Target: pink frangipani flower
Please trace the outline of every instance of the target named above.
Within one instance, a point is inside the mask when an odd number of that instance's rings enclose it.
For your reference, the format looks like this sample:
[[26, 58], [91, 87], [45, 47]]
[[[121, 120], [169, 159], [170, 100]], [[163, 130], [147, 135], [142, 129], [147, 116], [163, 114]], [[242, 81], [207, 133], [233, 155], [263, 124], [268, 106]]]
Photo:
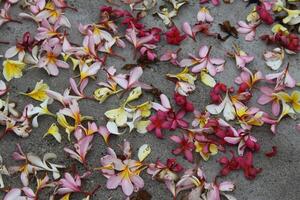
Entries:
[[259, 23], [255, 23], [247, 24], [247, 23], [243, 21], [239, 21], [238, 24], [239, 27], [237, 29], [238, 32], [244, 34], [246, 34], [245, 39], [247, 41], [253, 41], [255, 37], [256, 32], [256, 28], [261, 24]]
[[210, 75], [215, 76], [217, 72], [219, 72], [223, 71], [225, 60], [218, 58], [212, 58], [209, 56], [211, 49], [211, 47], [205, 46], [201, 46], [199, 52], [199, 57], [193, 56], [195, 55], [190, 55], [190, 58], [188, 59], [184, 59], [180, 61], [180, 66], [183, 67], [191, 67], [192, 65], [192, 70], [190, 70], [194, 73], [198, 73], [202, 70], [207, 69]]

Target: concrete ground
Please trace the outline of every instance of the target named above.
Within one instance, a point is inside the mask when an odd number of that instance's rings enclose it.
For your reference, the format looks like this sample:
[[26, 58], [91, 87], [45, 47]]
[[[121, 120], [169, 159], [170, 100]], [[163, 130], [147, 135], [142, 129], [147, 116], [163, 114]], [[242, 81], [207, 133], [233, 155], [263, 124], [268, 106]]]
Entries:
[[[255, 166], [263, 168], [263, 172], [253, 181], [247, 181], [241, 171], [232, 173], [224, 179], [234, 181], [238, 187], [233, 194], [237, 199], [246, 200], [298, 200], [300, 196], [300, 133], [295, 131], [295, 126], [300, 120], [285, 119], [279, 126], [277, 135], [272, 135], [267, 127], [256, 128], [254, 133], [261, 145], [261, 151], [255, 154]], [[23, 139], [11, 134], [0, 140], [0, 151], [7, 166], [15, 164], [10, 157], [18, 142], [25, 152], [33, 152], [40, 156], [47, 152], [52, 152], [58, 155], [57, 163], [72, 164], [63, 151], [63, 147], [71, 145], [64, 134], [62, 144], [58, 144], [51, 138], [42, 139], [42, 137], [51, 124], [53, 119], [46, 117], [39, 117], [39, 129], [34, 129], [30, 137]], [[196, 53], [199, 47], [204, 44], [213, 46], [212, 55], [219, 57], [225, 57], [226, 52], [231, 50], [233, 42], [239, 45], [242, 49], [255, 56], [255, 60], [248, 66], [252, 70], [260, 70], [267, 74], [273, 72], [263, 63], [262, 54], [266, 49], [273, 49], [268, 47], [257, 37], [254, 42], [246, 42], [242, 35], [237, 39], [229, 38], [225, 43], [213, 38], [209, 38], [199, 34], [196, 43], [190, 39], [185, 40], [182, 44], [181, 58], [186, 57], [189, 52]], [[10, 99], [17, 102], [20, 111], [29, 101], [35, 105], [40, 104], [27, 97], [17, 94], [21, 91], [25, 92], [28, 88], [33, 88], [36, 82], [42, 79], [54, 90], [61, 92], [65, 89], [69, 77], [74, 76], [72, 70], [60, 70], [59, 77], [50, 77], [42, 70], [34, 69], [26, 72], [21, 79], [13, 79], [9, 84], [12, 88]], [[104, 0], [68, 0], [69, 3], [79, 9], [78, 14], [67, 9], [66, 14], [72, 25], [70, 33], [70, 40], [76, 43], [80, 43], [82, 39], [77, 29], [79, 23], [85, 24], [97, 22], [99, 13], [98, 7], [108, 3]], [[120, 137], [111, 137], [111, 144], [115, 147], [125, 138], [131, 142], [135, 151], [144, 143], [150, 144], [153, 149], [148, 161], [154, 161], [158, 158], [164, 160], [172, 156], [171, 151], [176, 145], [167, 139], [159, 140], [152, 134], [142, 135], [134, 132]], [[233, 5], [223, 4], [218, 7], [208, 6], [215, 19], [212, 30], [219, 31], [218, 23], [228, 20], [235, 25], [238, 20], [244, 20], [247, 14], [253, 6], [245, 8], [246, 3], [237, 0]], [[165, 73], [179, 73], [180, 69], [165, 63], [160, 63], [147, 68], [143, 74], [142, 81], [160, 88], [169, 97], [173, 92], [174, 84], [164, 78]], [[97, 124], [105, 124], [103, 112], [116, 107], [120, 101], [114, 96], [101, 105], [94, 101], [84, 100], [80, 102], [80, 107], [83, 114], [94, 116], [97, 120]], [[8, 23], [0, 28], [0, 40], [9, 41], [12, 45], [16, 38], [21, 38], [22, 33], [35, 30], [35, 24], [29, 21], [23, 21], [23, 24]], [[125, 199], [120, 189], [108, 190], [104, 188], [106, 180], [101, 174], [94, 173], [87, 181], [86, 187], [91, 188], [100, 183], [103, 187], [96, 194], [95, 199], [110, 199], [114, 200]], [[163, 199], [171, 199], [171, 196], [164, 185], [151, 180], [149, 175], [143, 172], [142, 176], [145, 181], [145, 189], [153, 196], [152, 200]], [[196, 15], [199, 8], [198, 0], [191, 0], [189, 5], [182, 8], [179, 14], [175, 19], [175, 24], [180, 28], [182, 21], [196, 22]], [[198, 110], [202, 110], [209, 102], [209, 88], [198, 81], [196, 90], [190, 97]], [[100, 137], [96, 136], [93, 142], [93, 147], [89, 154], [88, 159], [91, 166], [95, 167], [100, 165], [100, 158], [104, 155], [106, 147]], [[226, 64], [224, 72], [216, 76], [218, 80], [233, 85], [233, 79], [239, 73], [231, 59], [226, 57]], [[222, 154], [222, 152], [207, 162], [201, 162], [210, 181], [218, 173], [221, 167], [216, 161]], [[300, 83], [300, 59], [299, 55], [287, 56], [284, 62], [285, 66], [289, 61], [292, 74]], [[120, 69], [126, 63], [132, 63], [132, 50], [117, 52], [126, 58], [126, 62], [115, 58], [110, 58], [108, 64]], [[160, 20], [149, 15], [142, 21], [151, 26], [165, 27]], [[12, 186], [20, 186], [19, 176], [13, 176], [9, 178], [4, 177], [5, 184]], [[264, 153], [271, 150], [271, 146], [277, 146], [279, 152], [275, 157], [269, 158], [265, 157]], [[270, 27], [262, 25], [258, 28], [257, 35], [258, 36], [269, 31]], [[164, 39], [160, 44], [161, 53], [166, 49], [173, 49], [177, 47], [166, 45]], [[86, 93], [91, 94], [97, 86], [91, 81]], [[177, 160], [186, 167], [191, 167], [180, 155]], [[9, 45], [0, 45], [0, 54], [4, 53]], [[53, 104], [49, 107], [54, 113], [59, 108], [57, 104]], [[11, 15], [15, 16], [20, 10], [16, 5]], [[47, 199], [47, 194], [43, 194], [40, 199]], [[98, 80], [103, 79], [103, 75], [99, 75]], [[75, 200], [81, 197], [73, 195]], [[0, 200], [4, 194], [0, 192]], [[163, 4], [160, 0], [158, 5]], [[0, 64], [4, 60], [0, 59]], [[145, 96], [144, 99], [151, 97]]]

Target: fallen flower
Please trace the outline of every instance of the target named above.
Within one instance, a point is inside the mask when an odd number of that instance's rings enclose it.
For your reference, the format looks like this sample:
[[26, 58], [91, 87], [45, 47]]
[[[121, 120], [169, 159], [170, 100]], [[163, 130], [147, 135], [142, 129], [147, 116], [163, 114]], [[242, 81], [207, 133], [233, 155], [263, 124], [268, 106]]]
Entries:
[[199, 52], [199, 58], [193, 55], [190, 55], [191, 58], [187, 59], [184, 59], [180, 61], [180, 66], [183, 67], [188, 67], [193, 66], [191, 71], [194, 73], [197, 73], [201, 71], [202, 70], [207, 69], [210, 75], [215, 76], [217, 72], [219, 72], [223, 71], [225, 60], [218, 58], [212, 58], [209, 56], [212, 47], [210, 47], [203, 45], [205, 46], [200, 47]]
[[285, 56], [284, 51], [282, 48], [276, 48], [271, 51], [268, 51], [264, 53], [264, 58], [266, 62], [266, 65], [272, 69], [272, 70], [276, 70], [280, 68], [283, 62], [284, 56]]
[[9, 81], [14, 78], [18, 78], [22, 77], [24, 68], [25, 68], [26, 64], [24, 62], [20, 61], [10, 60], [8, 59], [3, 62], [3, 75], [6, 80]]
[[257, 13], [258, 13], [261, 20], [268, 25], [269, 25], [273, 24], [274, 20], [269, 10], [268, 11], [266, 7], [263, 3], [262, 5], [257, 5], [256, 8]]
[[255, 37], [256, 32], [256, 28], [261, 24], [259, 23], [253, 23], [247, 24], [247, 23], [243, 21], [239, 21], [238, 23], [239, 27], [237, 29], [238, 32], [244, 34], [246, 34], [245, 39], [247, 41], [253, 41]]
[[157, 111], [157, 113], [156, 114], [151, 116], [150, 118], [151, 124], [150, 123], [147, 127], [148, 132], [155, 131], [156, 137], [160, 138], [161, 140], [163, 137], [162, 130], [165, 129], [169, 129], [171, 127], [171, 123], [168, 121], [166, 121], [167, 115], [167, 113], [162, 111]]
[[85, 165], [87, 164], [86, 161], [86, 156], [88, 152], [91, 148], [93, 146], [89, 143], [93, 140], [93, 135], [88, 135], [81, 138], [80, 137], [79, 141], [76, 141], [78, 142], [74, 144], [75, 151], [72, 150], [66, 147], [65, 146], [64, 151], [68, 153], [70, 156], [70, 157], [75, 159], [81, 163]]
[[32, 91], [25, 93], [21, 93], [32, 98], [38, 101], [42, 101], [42, 102], [48, 99], [49, 98], [46, 91], [50, 88], [49, 87], [45, 82], [44, 84], [42, 79], [41, 81], [37, 82], [34, 89]]
[[45, 136], [50, 135], [53, 136], [60, 144], [61, 142], [61, 134], [59, 133], [59, 129], [57, 125], [55, 123], [51, 124], [51, 125], [48, 130], [43, 137], [47, 137]]
[[192, 153], [194, 149], [195, 148], [193, 143], [191, 139], [187, 134], [183, 134], [182, 137], [181, 137], [174, 135], [173, 135], [169, 138], [180, 146], [173, 150], [172, 149], [172, 153], [176, 155], [178, 155], [182, 153], [187, 160], [192, 163], [193, 163], [194, 159], [193, 157], [193, 153]]
[[210, 15], [209, 10], [205, 7], [203, 7], [198, 11], [197, 16], [197, 20], [200, 22], [207, 22], [209, 23], [213, 22], [214, 18]]
[[187, 37], [184, 35], [180, 35], [180, 33], [179, 29], [175, 26], [174, 26], [171, 28], [165, 33], [166, 37], [167, 43], [173, 45], [180, 45], [180, 43]]

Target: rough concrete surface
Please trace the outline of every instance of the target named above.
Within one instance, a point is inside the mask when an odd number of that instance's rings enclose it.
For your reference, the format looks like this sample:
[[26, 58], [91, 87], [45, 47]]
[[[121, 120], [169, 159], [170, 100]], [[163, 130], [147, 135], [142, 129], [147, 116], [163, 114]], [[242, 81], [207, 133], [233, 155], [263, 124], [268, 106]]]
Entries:
[[[237, 188], [233, 194], [237, 199], [246, 200], [300, 200], [300, 135], [295, 130], [295, 126], [300, 120], [285, 119], [280, 124], [276, 135], [271, 134], [268, 127], [255, 128], [255, 135], [262, 146], [260, 152], [255, 154], [255, 165], [264, 169], [253, 182], [245, 179], [242, 171], [232, 173], [223, 179], [235, 181]], [[252, 70], [260, 70], [267, 74], [273, 72], [263, 63], [262, 54], [266, 49], [272, 49], [268, 47], [257, 37], [263, 33], [269, 32], [270, 27], [263, 25], [258, 28], [256, 40], [252, 42], [246, 42], [242, 35], [237, 39], [230, 38], [224, 42], [198, 34], [196, 43], [190, 39], [183, 41], [181, 46], [182, 50], [180, 54], [181, 58], [187, 57], [188, 53], [196, 53], [201, 45], [213, 45], [212, 56], [225, 57], [226, 63], [224, 72], [217, 75], [216, 79], [234, 86], [233, 79], [239, 73], [232, 59], [225, 56], [226, 52], [231, 50], [233, 42], [239, 45], [242, 49], [255, 56], [255, 60], [248, 66]], [[30, 137], [23, 139], [11, 134], [0, 140], [0, 151], [7, 167], [16, 163], [10, 157], [18, 142], [25, 152], [32, 152], [40, 156], [47, 152], [52, 152], [58, 155], [57, 163], [71, 164], [73, 162], [63, 151], [63, 147], [73, 145], [66, 141], [66, 135], [63, 136], [63, 141], [60, 145], [51, 138], [41, 138], [54, 120], [48, 117], [39, 117], [39, 128], [34, 129]], [[25, 72], [23, 77], [19, 79], [13, 79], [9, 84], [12, 88], [10, 98], [18, 103], [19, 111], [29, 102], [36, 105], [40, 103], [19, 94], [20, 91], [25, 92], [29, 88], [33, 88], [36, 82], [42, 79], [54, 90], [61, 92], [67, 87], [68, 79], [76, 74], [70, 70], [61, 69], [58, 77], [49, 77], [44, 70], [34, 69]], [[98, 7], [108, 3], [104, 0], [68, 0], [70, 4], [79, 9], [78, 13], [69, 10], [65, 12], [73, 27], [70, 32], [70, 41], [81, 44], [82, 38], [77, 30], [78, 23], [86, 24], [97, 22], [99, 13]], [[171, 151], [176, 145], [167, 139], [159, 140], [152, 134], [139, 134], [135, 132], [119, 137], [111, 137], [111, 145], [117, 149], [117, 145], [125, 138], [131, 142], [135, 151], [144, 143], [151, 144], [152, 152], [148, 160], [155, 161], [158, 157], [163, 161], [172, 156]], [[168, 96], [172, 95], [174, 87], [173, 83], [165, 79], [165, 73], [179, 73], [180, 69], [165, 63], [158, 63], [145, 70], [141, 80], [160, 88]], [[218, 7], [208, 6], [215, 19], [213, 30], [219, 31], [218, 23], [228, 20], [235, 25], [238, 20], [244, 20], [247, 14], [253, 6], [246, 7], [243, 1], [236, 0], [233, 5], [223, 4]], [[103, 114], [106, 110], [114, 108], [119, 104], [118, 98], [114, 96], [101, 105], [96, 102], [87, 100], [80, 101], [80, 107], [83, 114], [95, 116], [98, 125], [106, 123]], [[0, 27], [0, 40], [9, 41], [12, 45], [16, 38], [20, 38], [25, 31], [35, 31], [35, 23], [23, 20], [23, 24], [10, 23]], [[120, 189], [110, 190], [105, 189], [106, 178], [96, 173], [86, 181], [89, 189], [100, 183], [103, 187], [96, 194], [93, 199], [109, 199], [116, 200], [125, 198]], [[173, 199], [164, 185], [151, 180], [149, 175], [143, 172], [142, 176], [145, 181], [145, 189], [150, 192], [154, 200]], [[174, 20], [176, 25], [180, 28], [183, 21], [196, 22], [196, 14], [199, 8], [198, 0], [190, 0], [189, 4], [181, 9], [179, 14]], [[89, 164], [94, 167], [101, 165], [100, 160], [107, 148], [98, 134], [93, 141], [93, 146], [88, 156]], [[197, 89], [190, 97], [198, 110], [202, 110], [209, 102], [209, 89], [197, 80]], [[221, 167], [216, 161], [223, 153], [219, 153], [207, 162], [201, 162], [210, 181], [219, 171]], [[109, 58], [107, 65], [113, 65], [119, 69], [126, 63], [133, 63], [132, 49], [128, 43], [128, 49], [117, 52], [126, 58], [126, 62], [116, 58]], [[300, 83], [300, 60], [299, 55], [287, 56], [284, 65], [290, 62], [290, 69], [295, 79]], [[160, 20], [149, 15], [142, 21], [151, 26], [165, 27]], [[6, 184], [12, 186], [20, 186], [19, 176], [3, 177]], [[275, 157], [267, 158], [264, 153], [271, 150], [272, 145], [278, 147], [278, 153]], [[160, 54], [166, 49], [176, 49], [177, 47], [167, 45], [164, 39], [160, 44]], [[91, 95], [96, 87], [96, 81], [91, 81], [86, 93]], [[177, 156], [178, 161], [186, 167], [192, 166], [180, 156]], [[0, 45], [0, 54], [3, 54], [10, 45]], [[52, 104], [49, 109], [54, 112], [59, 109], [58, 104]], [[11, 15], [15, 16], [20, 10], [16, 5]], [[103, 79], [104, 75], [99, 73], [98, 80]], [[80, 199], [80, 196], [73, 195], [72, 199]], [[47, 199], [46, 193], [40, 199]], [[0, 199], [5, 194], [0, 192]], [[144, 99], [152, 99], [146, 95]], [[255, 101], [259, 92], [256, 91]], [[158, 6], [162, 4], [160, 0]], [[0, 59], [1, 64], [4, 59]], [[2, 64], [0, 69], [2, 73]]]

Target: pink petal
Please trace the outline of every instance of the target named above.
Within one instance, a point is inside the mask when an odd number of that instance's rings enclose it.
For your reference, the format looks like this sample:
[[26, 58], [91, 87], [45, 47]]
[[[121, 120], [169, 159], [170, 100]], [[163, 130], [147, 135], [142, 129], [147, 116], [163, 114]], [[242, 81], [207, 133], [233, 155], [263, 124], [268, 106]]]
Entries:
[[223, 181], [225, 182], [220, 183], [219, 188], [221, 191], [233, 191], [235, 187], [235, 186], [232, 182], [228, 181]]
[[280, 112], [280, 106], [279, 102], [275, 101], [273, 101], [272, 106], [272, 113], [276, 116], [278, 116]]
[[173, 135], [170, 137], [171, 140], [177, 143], [181, 143], [182, 140], [179, 136]]
[[259, 104], [264, 105], [272, 101], [273, 100], [271, 96], [263, 95], [261, 95], [257, 101]]
[[130, 178], [133, 183], [135, 187], [139, 188], [143, 188], [144, 186], [144, 181], [140, 176], [136, 175], [135, 176], [131, 176]]
[[122, 180], [121, 176], [117, 175], [115, 175], [111, 176], [107, 181], [106, 186], [108, 189], [116, 189], [120, 184]]
[[184, 22], [182, 26], [183, 32], [187, 34], [189, 36], [193, 38], [194, 38], [194, 37], [191, 26], [190, 25], [188, 22]]
[[199, 56], [202, 58], [206, 57], [208, 53], [209, 49], [208, 46], [204, 45], [205, 46], [200, 47], [199, 52]]
[[56, 63], [57, 66], [61, 68], [65, 68], [65, 69], [69, 68], [68, 62], [67, 64], [66, 62], [59, 60], [57, 60]]
[[125, 178], [122, 180], [121, 186], [122, 184], [122, 189], [125, 195], [130, 196], [133, 192], [133, 185], [130, 180], [129, 180]]
[[130, 73], [129, 82], [128, 80], [128, 85], [130, 86], [138, 80], [141, 76], [143, 72], [142, 68], [140, 67], [135, 67]]

